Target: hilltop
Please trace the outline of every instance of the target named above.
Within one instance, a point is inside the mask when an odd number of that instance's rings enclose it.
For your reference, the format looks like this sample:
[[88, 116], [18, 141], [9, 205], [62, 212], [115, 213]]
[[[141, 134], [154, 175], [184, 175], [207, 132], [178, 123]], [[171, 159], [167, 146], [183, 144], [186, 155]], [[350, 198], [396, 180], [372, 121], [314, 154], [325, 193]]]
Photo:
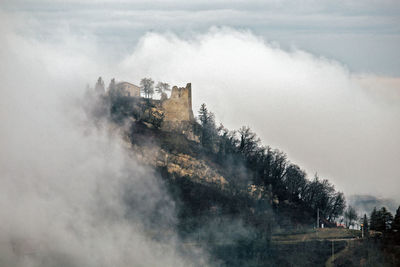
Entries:
[[[259, 138], [247, 127], [243, 127], [237, 131], [230, 131], [222, 126], [216, 127], [213, 113], [203, 103], [196, 120], [192, 107], [192, 88], [190, 82], [184, 87], [173, 86], [168, 98], [168, 86], [159, 91], [160, 99], [152, 99], [152, 93], [144, 82], [140, 87], [130, 83], [112, 80], [106, 91], [100, 77], [94, 89], [87, 93], [93, 101], [86, 111], [97, 121], [106, 120], [111, 124], [113, 129], [120, 129], [127, 147], [138, 161], [153, 168], [160, 176], [177, 206], [177, 230], [184, 243], [190, 244], [194, 243], [209, 251], [216, 261], [233, 266], [251, 262], [282, 262], [281, 254], [278, 258], [277, 249], [282, 250], [282, 244], [276, 243], [273, 235], [284, 232], [299, 233], [311, 231], [316, 225], [318, 209], [320, 221], [317, 226], [336, 226], [335, 220], [341, 215], [345, 207], [345, 200], [343, 194], [337, 191], [329, 181], [316, 176], [311, 181], [302, 169], [288, 160], [286, 154], [276, 149], [262, 146]], [[314, 251], [324, 247], [320, 252], [327, 258], [315, 259], [315, 262], [324, 262], [329, 256], [329, 242], [320, 245], [318, 240], [301, 245], [310, 246], [309, 251]], [[238, 258], [232, 261], [232, 255]]]

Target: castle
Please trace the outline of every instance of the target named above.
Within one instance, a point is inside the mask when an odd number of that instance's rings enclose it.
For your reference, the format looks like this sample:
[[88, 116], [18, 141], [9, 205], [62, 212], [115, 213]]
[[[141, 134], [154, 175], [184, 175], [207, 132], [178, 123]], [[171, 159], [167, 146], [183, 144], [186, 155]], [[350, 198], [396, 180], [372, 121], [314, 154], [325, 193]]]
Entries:
[[138, 98], [139, 99], [149, 101], [156, 107], [158, 112], [162, 113], [163, 119], [161, 125], [161, 129], [165, 131], [176, 132], [182, 133], [192, 140], [198, 141], [198, 137], [194, 133], [193, 126], [195, 121], [192, 109], [192, 96], [191, 83], [187, 83], [186, 87], [181, 87], [173, 86], [169, 99], [166, 93], [162, 93], [160, 100], [146, 99], [141, 96], [141, 88], [134, 84], [126, 82], [121, 82], [115, 83], [115, 80], [113, 79], [107, 92], [103, 89], [99, 89], [97, 84], [95, 89], [97, 92], [110, 94], [112, 90], [116, 90], [121, 95], [128, 97]]
[[186, 87], [180, 87], [174, 86], [172, 89], [170, 98], [166, 98], [166, 94], [161, 99], [161, 106], [164, 113], [164, 119], [162, 125], [162, 129], [166, 131], [176, 131], [184, 134], [190, 139], [194, 141], [199, 141], [199, 137], [194, 134], [193, 125], [195, 121], [192, 109], [192, 98], [191, 83], [187, 83]]
[[193, 121], [194, 117], [192, 109], [192, 100], [191, 83], [189, 83], [184, 87], [178, 88], [177, 86], [173, 86], [170, 98], [165, 98], [161, 100], [161, 105], [165, 112], [165, 116], [164, 121], [171, 122], [176, 122]]

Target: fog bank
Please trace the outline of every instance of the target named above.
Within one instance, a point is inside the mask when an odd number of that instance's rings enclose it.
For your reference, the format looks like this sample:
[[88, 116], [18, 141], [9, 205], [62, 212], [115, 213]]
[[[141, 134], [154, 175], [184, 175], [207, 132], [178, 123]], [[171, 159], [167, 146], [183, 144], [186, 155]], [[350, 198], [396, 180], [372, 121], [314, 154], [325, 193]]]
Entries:
[[[175, 207], [152, 171], [136, 163], [125, 149], [118, 133], [110, 133], [107, 126], [96, 128], [85, 114], [79, 103], [86, 83], [93, 83], [100, 74], [107, 82], [111, 77], [137, 83], [144, 77], [180, 86], [192, 81], [194, 113], [204, 101], [224, 125], [234, 130], [243, 125], [248, 125], [259, 134], [265, 144], [284, 150], [292, 161], [305, 168], [311, 176], [315, 172], [335, 183], [336, 187], [348, 194], [357, 193], [379, 195], [398, 198], [397, 191], [400, 185], [396, 165], [400, 156], [399, 93], [396, 81], [375, 75], [351, 73], [345, 66], [333, 60], [314, 56], [301, 50], [286, 51], [249, 31], [239, 31], [227, 28], [213, 28], [205, 34], [193, 33], [190, 37], [182, 38], [172, 33], [149, 33], [143, 36], [133, 50], [122, 60], [110, 60], [109, 51], [100, 49], [96, 41], [89, 36], [78, 36], [62, 29], [60, 39], [51, 40], [35, 33], [34, 21], [1, 13], [0, 20], [0, 77], [1, 81], [0, 116], [1, 121], [0, 142], [0, 265], [37, 266], [127, 266], [135, 265], [154, 266], [186, 266], [195, 260], [204, 265], [207, 258], [199, 251], [181, 252], [179, 241], [173, 231], [161, 240], [155, 241], [149, 237], [153, 229], [173, 229]], [[127, 206], [123, 198], [128, 190], [137, 204], [136, 212]], [[148, 222], [153, 212], [161, 213], [159, 223]]]
[[[82, 104], [90, 104], [82, 101], [87, 77], [95, 78], [101, 68], [84, 46], [71, 39], [66, 43], [56, 45], [26, 38], [16, 33], [10, 25], [11, 17], [0, 21], [0, 57], [2, 61], [0, 72], [1, 87], [0, 110], [1, 131], [0, 138], [0, 266], [186, 266], [198, 264], [206, 265], [205, 256], [199, 251], [186, 249], [182, 252], [182, 247], [174, 231], [175, 219], [175, 204], [169, 197], [163, 185], [152, 170], [138, 164], [126, 149], [118, 132], [110, 131], [107, 122], [97, 128], [83, 110]], [[161, 236], [154, 234], [162, 232]]]
[[196, 35], [185, 40], [171, 33], [163, 34], [152, 33], [144, 36], [133, 52], [120, 66], [123, 78], [139, 81], [140, 77], [150, 76], [157, 80], [164, 80], [174, 84], [183, 84], [187, 81], [192, 82], [194, 107], [197, 111], [202, 102], [207, 103], [210, 109], [216, 113], [217, 119], [232, 129], [237, 129], [242, 125], [248, 125], [259, 134], [264, 143], [281, 149], [288, 153], [290, 159], [304, 167], [311, 176], [316, 172], [334, 182], [339, 189], [349, 193], [370, 193], [398, 198], [397, 189], [400, 185], [396, 168], [396, 162], [400, 157], [399, 128], [400, 114], [399, 96], [400, 92], [398, 79], [381, 77], [377, 75], [352, 73], [343, 65], [331, 59], [317, 57], [300, 50], [284, 51], [276, 44], [267, 42], [248, 31], [239, 31], [227, 28], [213, 28], [208, 33]]

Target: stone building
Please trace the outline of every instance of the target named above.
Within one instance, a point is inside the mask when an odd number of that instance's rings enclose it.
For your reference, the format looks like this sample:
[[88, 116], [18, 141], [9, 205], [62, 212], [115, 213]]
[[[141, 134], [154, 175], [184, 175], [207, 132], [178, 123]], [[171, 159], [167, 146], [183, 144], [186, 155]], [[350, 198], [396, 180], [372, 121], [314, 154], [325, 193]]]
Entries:
[[175, 86], [173, 87], [169, 99], [165, 92], [162, 93], [160, 100], [148, 99], [142, 98], [140, 92], [141, 92], [140, 87], [131, 83], [122, 81], [115, 84], [114, 89], [109, 89], [109, 93], [113, 90], [115, 90], [124, 96], [134, 97], [140, 100], [136, 103], [141, 103], [144, 105], [151, 103], [153, 105], [151, 114], [148, 114], [148, 117], [152, 117], [155, 113], [157, 118], [160, 117], [162, 121], [161, 125], [161, 129], [165, 131], [181, 133], [185, 135], [190, 139], [196, 141], [199, 139], [194, 133], [195, 121], [192, 109], [192, 98], [191, 83], [187, 83], [186, 87], [179, 87]]
[[140, 97], [140, 87], [136, 85], [126, 82], [120, 82], [116, 84], [116, 89], [124, 93], [124, 95], [132, 97]]

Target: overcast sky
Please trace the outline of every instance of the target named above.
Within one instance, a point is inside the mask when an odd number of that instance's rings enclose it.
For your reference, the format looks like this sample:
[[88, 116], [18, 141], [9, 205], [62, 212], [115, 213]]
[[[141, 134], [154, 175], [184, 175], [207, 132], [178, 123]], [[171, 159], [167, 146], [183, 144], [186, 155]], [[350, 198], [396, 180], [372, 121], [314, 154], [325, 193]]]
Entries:
[[180, 35], [188, 35], [199, 32], [205, 32], [212, 26], [228, 26], [238, 29], [248, 29], [269, 41], [277, 42], [285, 49], [296, 47], [316, 55], [335, 59], [356, 72], [371, 72], [388, 75], [400, 75], [400, 3], [396, 0], [340, 0], [336, 1], [320, 0], [268, 0], [228, 1], [224, 0], [208, 1], [185, 1], [181, 0], [149, 1], [107, 0], [97, 1], [62, 1], [4, 0], [2, 5], [8, 11], [30, 17], [29, 21], [35, 24], [36, 28], [33, 34], [40, 34], [40, 38], [49, 39], [56, 39], [66, 31], [79, 36], [90, 35], [96, 38], [99, 44], [108, 49], [113, 48], [113, 56], [117, 54], [121, 56], [132, 48], [143, 34], [150, 31], [160, 32], [171, 31]]
[[188, 82], [193, 82], [194, 113], [204, 101], [216, 115], [218, 120], [233, 130], [247, 124], [257, 132], [265, 144], [286, 151], [291, 160], [305, 168], [311, 177], [316, 171], [348, 194], [366, 193], [397, 198], [400, 181], [397, 165], [400, 158], [400, 110], [399, 78], [400, 74], [400, 8], [398, 1], [382, 0], [345, 1], [311, 0], [283, 1], [121, 1], [27, 1], [3, 0], [1, 4], [2, 29], [5, 42], [14, 52], [2, 60], [3, 70], [9, 71], [7, 59], [32, 65], [33, 70], [39, 61], [44, 73], [79, 89], [101, 75], [108, 81], [112, 77], [137, 83], [145, 76], [183, 86]]

